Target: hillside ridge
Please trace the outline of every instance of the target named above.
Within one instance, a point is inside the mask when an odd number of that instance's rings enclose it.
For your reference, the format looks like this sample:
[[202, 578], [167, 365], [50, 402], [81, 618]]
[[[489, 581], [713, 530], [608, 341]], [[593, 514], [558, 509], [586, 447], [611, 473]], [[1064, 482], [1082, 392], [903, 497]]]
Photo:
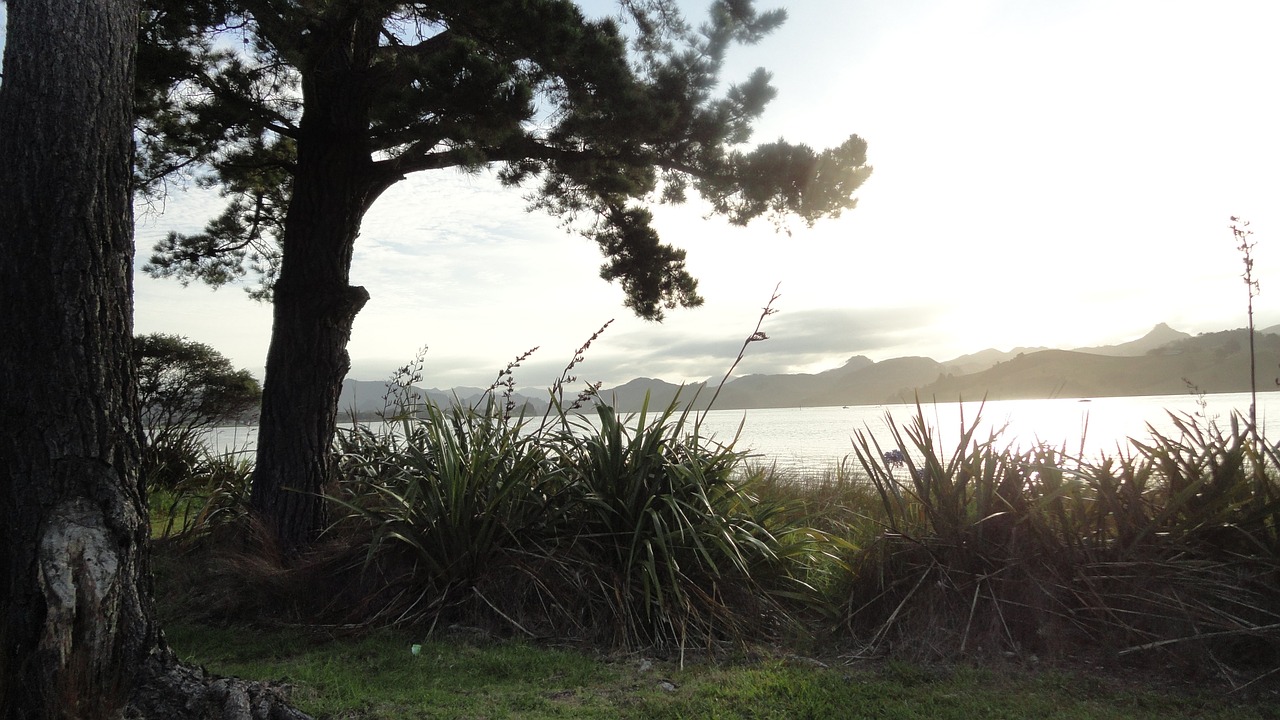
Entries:
[[[992, 348], [940, 362], [928, 357], [897, 357], [875, 362], [861, 355], [851, 356], [842, 366], [817, 373], [743, 375], [725, 382], [715, 402], [715, 409], [744, 409], [860, 405], [904, 402], [982, 399], [1081, 398], [1170, 394], [1189, 392], [1217, 393], [1249, 391], [1248, 333], [1241, 329], [1191, 335], [1161, 323], [1140, 338], [1115, 345], [1070, 349], [1021, 346], [1005, 352]], [[709, 381], [679, 384], [657, 378], [641, 377], [599, 391], [598, 401], [622, 412], [638, 412], [647, 401], [649, 409], [666, 408], [677, 401], [696, 410], [705, 409], [717, 390]], [[346, 380], [340, 402], [340, 415], [366, 418], [385, 412], [385, 382]], [[1275, 391], [1280, 373], [1280, 325], [1258, 331], [1255, 341], [1259, 389]], [[413, 387], [414, 399], [429, 399], [444, 407], [457, 402], [471, 406], [485, 401], [482, 388], [424, 389]], [[542, 414], [548, 401], [537, 392], [512, 395], [512, 401], [527, 414]]]

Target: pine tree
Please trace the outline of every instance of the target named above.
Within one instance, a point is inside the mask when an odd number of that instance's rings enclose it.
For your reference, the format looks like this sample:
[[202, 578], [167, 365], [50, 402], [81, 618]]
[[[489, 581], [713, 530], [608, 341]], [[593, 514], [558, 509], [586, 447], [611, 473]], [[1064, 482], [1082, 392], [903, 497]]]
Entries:
[[0, 583], [0, 718], [7, 720], [143, 717], [147, 718], [302, 719], [272, 688], [242, 681], [209, 678], [201, 669], [180, 664], [165, 644], [157, 624], [150, 580], [147, 510], [139, 470], [140, 431], [132, 354], [132, 289], [133, 239], [130, 185], [133, 62], [138, 16], [137, 0], [27, 0], [9, 3], [0, 109], [0, 269], [0, 328], [7, 340], [0, 342]]
[[745, 225], [757, 217], [795, 216], [807, 224], [854, 207], [853, 193], [870, 173], [864, 141], [856, 136], [824, 152], [780, 141], [746, 149], [752, 126], [774, 94], [764, 69], [717, 95], [720, 70], [731, 45], [755, 42], [783, 22], [782, 11], [758, 12], [750, 0], [716, 0], [707, 21], [693, 29], [670, 0], [621, 0], [619, 18], [591, 20], [570, 0], [494, 0], [482, 3], [345, 0], [317, 3], [242, 0], [194, 5], [155, 0], [144, 20], [143, 43], [156, 60], [140, 91], [142, 156], [137, 169], [141, 187], [153, 186], [174, 169], [207, 167], [228, 196], [227, 210], [196, 236], [171, 235], [156, 247], [149, 272], [221, 284], [258, 274], [257, 293], [274, 301], [274, 330], [268, 354], [252, 506], [289, 547], [306, 544], [324, 523], [320, 490], [328, 478], [340, 385], [349, 367], [346, 349], [354, 319], [369, 297], [367, 290], [349, 284], [349, 269], [362, 219], [381, 193], [411, 173], [448, 168], [494, 168], [504, 183], [530, 189], [537, 206], [576, 225], [599, 244], [605, 259], [601, 277], [621, 284], [627, 306], [643, 317], [660, 320], [665, 309], [701, 303], [683, 251], [662, 242], [651, 225], [650, 201], [681, 202], [692, 189], [732, 222]]

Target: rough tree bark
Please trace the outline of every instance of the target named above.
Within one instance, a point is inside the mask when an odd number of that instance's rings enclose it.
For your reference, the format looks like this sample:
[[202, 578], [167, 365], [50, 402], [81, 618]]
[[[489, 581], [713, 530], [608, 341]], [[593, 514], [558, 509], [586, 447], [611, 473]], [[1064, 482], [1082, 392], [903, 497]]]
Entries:
[[323, 485], [332, 476], [333, 446], [341, 387], [350, 365], [347, 350], [355, 317], [370, 297], [364, 288], [349, 286], [349, 273], [355, 241], [364, 215], [381, 190], [373, 179], [372, 162], [367, 144], [371, 100], [364, 76], [377, 45], [381, 16], [376, 8], [369, 19], [356, 13], [328, 37], [314, 37], [307, 65], [313, 71], [303, 74], [304, 113], [300, 121], [295, 182], [283, 232], [284, 260], [274, 289], [273, 330], [267, 358], [251, 506], [287, 551], [307, 546], [325, 524]]
[[133, 59], [138, 15], [137, 0], [26, 0], [10, 2], [0, 102], [0, 349], [0, 640], [0, 716], [8, 720], [47, 718], [305, 718], [282, 702], [276, 690], [235, 680], [218, 680], [178, 663], [164, 643], [155, 619], [147, 547], [149, 527], [139, 465], [140, 432], [131, 358], [133, 245], [130, 188]]

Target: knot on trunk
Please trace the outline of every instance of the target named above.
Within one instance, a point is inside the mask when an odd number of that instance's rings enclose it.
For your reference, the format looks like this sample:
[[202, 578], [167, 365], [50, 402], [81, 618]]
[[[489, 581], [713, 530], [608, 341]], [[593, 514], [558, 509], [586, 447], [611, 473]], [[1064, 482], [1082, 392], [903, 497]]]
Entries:
[[120, 559], [102, 509], [86, 498], [76, 497], [64, 501], [51, 511], [37, 541], [38, 585], [45, 607], [45, 617], [37, 655], [42, 668], [40, 676], [48, 686], [42, 696], [48, 698], [76, 698], [95, 703], [118, 693], [122, 683], [123, 666], [119, 650], [122, 593]]

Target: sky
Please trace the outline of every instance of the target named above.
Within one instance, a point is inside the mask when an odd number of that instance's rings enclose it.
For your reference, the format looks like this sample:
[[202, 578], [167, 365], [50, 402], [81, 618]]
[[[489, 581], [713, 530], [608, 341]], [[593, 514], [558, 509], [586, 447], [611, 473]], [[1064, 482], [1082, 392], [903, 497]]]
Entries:
[[[662, 324], [640, 321], [623, 308], [621, 290], [597, 278], [602, 259], [593, 241], [565, 232], [550, 215], [528, 212], [520, 191], [501, 189], [491, 176], [444, 171], [412, 176], [382, 196], [365, 219], [351, 278], [373, 296], [356, 320], [350, 349], [353, 378], [379, 381], [424, 348], [424, 387], [487, 386], [507, 362], [535, 346], [539, 348], [515, 373], [524, 391], [547, 387], [590, 335], [613, 318], [574, 371], [579, 380], [615, 385], [640, 376], [680, 382], [718, 378], [728, 370], [776, 287], [779, 296], [762, 328], [770, 339], [750, 344], [736, 374], [823, 371], [861, 354], [877, 361], [914, 354], [944, 361], [987, 348], [1092, 346], [1135, 340], [1160, 322], [1191, 334], [1245, 326], [1248, 295], [1229, 217], [1250, 219], [1260, 294], [1254, 300], [1258, 328], [1280, 323], [1280, 81], [1280, 4], [1271, 0], [1220, 0], [1212, 3], [1171, 0], [803, 0], [789, 4], [787, 24], [755, 46], [735, 48], [724, 73], [726, 83], [744, 79], [759, 65], [771, 71], [778, 95], [757, 125], [756, 142], [780, 138], [828, 148], [854, 132], [867, 140], [874, 173], [857, 194], [858, 208], [809, 228], [796, 221], [783, 233], [764, 220], [745, 228], [731, 226], [699, 203], [654, 209], [662, 239], [685, 249], [705, 306], [670, 311]], [[271, 328], [270, 309], [233, 287], [214, 291], [136, 274], [136, 331], [179, 333], [210, 345], [261, 378]], [[138, 267], [167, 231], [196, 232], [218, 210], [217, 194], [193, 189], [172, 193], [161, 208], [138, 208]], [[610, 1], [580, 2], [593, 16], [613, 12]], [[705, 15], [705, 1], [681, 3], [692, 20]]]

